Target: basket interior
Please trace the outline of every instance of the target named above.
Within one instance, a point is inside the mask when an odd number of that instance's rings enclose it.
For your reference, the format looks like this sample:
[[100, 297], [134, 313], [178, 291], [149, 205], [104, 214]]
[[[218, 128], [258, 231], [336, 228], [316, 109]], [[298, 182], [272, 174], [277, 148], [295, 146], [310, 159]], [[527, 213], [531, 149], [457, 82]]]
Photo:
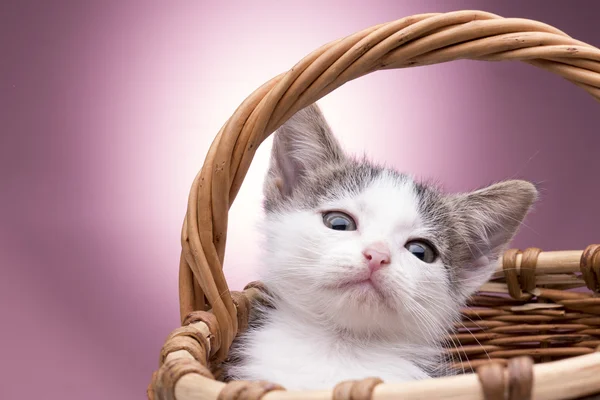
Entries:
[[[590, 260], [589, 254], [595, 250], [591, 245], [582, 255], [580, 262], [580, 271], [571, 271], [558, 260], [553, 264], [549, 264], [548, 272], [535, 275], [535, 263], [540, 249], [528, 249], [522, 254], [514, 250], [508, 251], [503, 258], [503, 272], [499, 272], [470, 299], [468, 307], [462, 310], [462, 320], [456, 324], [454, 333], [448, 335], [448, 352], [452, 355], [454, 362], [451, 366], [458, 372], [473, 372], [478, 366], [491, 361], [506, 364], [507, 359], [518, 356], [530, 356], [538, 364], [591, 353], [600, 345], [600, 299], [590, 287], [596, 289], [593, 272], [590, 280], [583, 272], [594, 260]], [[525, 270], [529, 270], [532, 281], [526, 282]], [[521, 259], [520, 269], [514, 266], [518, 255]]]

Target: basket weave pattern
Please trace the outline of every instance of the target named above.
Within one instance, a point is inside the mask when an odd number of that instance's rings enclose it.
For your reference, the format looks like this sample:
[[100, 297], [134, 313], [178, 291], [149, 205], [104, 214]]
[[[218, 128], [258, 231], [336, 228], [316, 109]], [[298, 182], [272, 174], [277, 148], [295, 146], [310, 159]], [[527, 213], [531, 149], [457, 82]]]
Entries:
[[[592, 382], [593, 373], [600, 374], [600, 353], [594, 353], [600, 342], [600, 299], [594, 296], [599, 288], [600, 266], [600, 246], [592, 245], [584, 251], [542, 252], [536, 248], [507, 251], [496, 274], [471, 301], [456, 332], [448, 337], [456, 346], [447, 350], [458, 358], [453, 367], [461, 371], [477, 373], [400, 385], [386, 384], [375, 378], [357, 382], [342, 382], [330, 392], [287, 392], [276, 384], [264, 382], [231, 382], [226, 384], [213, 380], [216, 371], [208, 369], [224, 359], [235, 336], [246, 328], [250, 304], [261, 296], [261, 284], [251, 284], [242, 292], [230, 292], [222, 271], [226, 238], [228, 210], [236, 196], [258, 146], [292, 115], [349, 81], [378, 70], [426, 65], [464, 59], [489, 61], [518, 60], [560, 75], [600, 100], [600, 50], [570, 37], [557, 29], [536, 21], [501, 17], [481, 11], [461, 11], [444, 14], [422, 14], [375, 26], [323, 46], [306, 57], [290, 70], [270, 80], [246, 99], [219, 132], [209, 151], [202, 169], [193, 182], [182, 232], [182, 253], [180, 263], [180, 310], [183, 326], [172, 332], [161, 351], [160, 368], [153, 376], [147, 395], [152, 399], [320, 399], [379, 399], [428, 397], [495, 398], [506, 391], [511, 399], [526, 398], [533, 392], [537, 398], [570, 398], [600, 392], [600, 382]], [[557, 385], [557, 372], [568, 371], [578, 377], [583, 385]], [[539, 362], [555, 361], [532, 367], [532, 360]]]

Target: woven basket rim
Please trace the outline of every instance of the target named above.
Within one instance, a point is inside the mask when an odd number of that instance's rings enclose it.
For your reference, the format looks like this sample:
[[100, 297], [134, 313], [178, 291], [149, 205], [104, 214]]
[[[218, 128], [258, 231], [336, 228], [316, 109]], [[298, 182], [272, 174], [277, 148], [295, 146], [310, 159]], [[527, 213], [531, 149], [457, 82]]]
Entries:
[[[462, 59], [489, 61], [518, 60], [562, 76], [600, 101], [600, 49], [572, 38], [565, 33], [549, 25], [529, 19], [507, 18], [481, 11], [466, 10], [447, 13], [419, 14], [371, 27], [325, 45], [308, 55], [291, 69], [267, 82], [248, 97], [220, 130], [209, 151], [202, 169], [195, 178], [190, 193], [187, 212], [182, 229], [182, 252], [180, 264], [180, 311], [182, 320], [194, 310], [211, 310], [218, 325], [220, 344], [210, 351], [215, 360], [223, 360], [238, 330], [238, 309], [231, 296], [222, 269], [225, 248], [228, 210], [236, 196], [258, 146], [273, 132], [294, 114], [349, 81], [382, 69], [393, 69], [441, 63]], [[534, 366], [536, 396], [544, 393], [553, 399], [558, 394], [589, 393], [584, 390], [568, 387], [569, 392], [561, 391], [553, 381], [556, 372], [567, 373], [567, 367], [600, 372], [600, 353]], [[177, 400], [191, 399], [191, 393], [206, 399], [216, 399], [224, 384], [211, 381], [196, 370], [169, 380], [154, 379], [153, 393], [177, 393]], [[536, 274], [578, 271], [582, 251], [562, 252], [542, 252], [539, 256]], [[446, 384], [468, 398], [481, 398], [481, 389], [474, 374], [428, 380]], [[411, 390], [428, 390], [437, 384], [423, 381], [401, 385], [383, 383], [375, 388], [376, 399], [392, 398], [402, 393], [411, 399]], [[277, 391], [266, 394], [265, 399], [301, 399], [297, 393]], [[305, 399], [330, 398], [325, 392], [302, 392]], [[167, 359], [170, 354], [166, 354], [164, 367], [174, 368]], [[542, 382], [549, 388], [555, 388], [554, 394], [541, 387]], [[569, 261], [555, 263], [557, 256]], [[198, 368], [206, 368], [197, 360]]]
[[[538, 364], [533, 367], [533, 376], [532, 391], [538, 399], [556, 400], [570, 398], [576, 398], [597, 393], [600, 389], [598, 382], [598, 377], [600, 373], [600, 351], [591, 354], [574, 357], [569, 359], [542, 364]], [[462, 400], [484, 400], [478, 374], [473, 373], [463, 375], [430, 379], [404, 383], [384, 383], [377, 385], [371, 397], [364, 399], [383, 400], [417, 400], [427, 398], [443, 400], [453, 400], [458, 398]], [[174, 388], [175, 400], [208, 400], [217, 399], [226, 384], [198, 374], [189, 374], [182, 377]], [[329, 400], [334, 398], [332, 390], [274, 391], [266, 394], [262, 399], [267, 400]], [[577, 377], [576, 384], [566, 384], [570, 377]]]

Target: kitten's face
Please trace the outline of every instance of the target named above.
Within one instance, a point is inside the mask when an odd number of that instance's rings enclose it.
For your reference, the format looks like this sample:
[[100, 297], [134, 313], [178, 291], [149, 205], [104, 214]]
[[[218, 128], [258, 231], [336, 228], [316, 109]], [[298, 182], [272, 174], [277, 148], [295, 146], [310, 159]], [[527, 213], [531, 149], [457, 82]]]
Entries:
[[[325, 199], [312, 207], [269, 214], [266, 226], [269, 240], [267, 261], [269, 268], [268, 285], [302, 310], [341, 327], [354, 331], [373, 332], [381, 329], [408, 330], [416, 335], [424, 334], [422, 326], [434, 318], [436, 326], [454, 316], [458, 297], [451, 282], [451, 273], [444, 263], [438, 249], [447, 247], [435, 233], [436, 227], [421, 212], [417, 193], [413, 181], [382, 171], [358, 192], [332, 193], [331, 199]], [[420, 322], [424, 318], [429, 321]]]
[[271, 168], [265, 186], [267, 216], [264, 227], [267, 238], [265, 268], [262, 278], [272, 292], [283, 300], [299, 317], [313, 320], [360, 335], [397, 335], [418, 343], [435, 342], [456, 316], [466, 297], [488, 279], [495, 266], [495, 260], [511, 237], [535, 197], [533, 185], [519, 181], [507, 182], [470, 194], [447, 196], [430, 187], [415, 183], [409, 177], [367, 162], [349, 159], [342, 152], [316, 107], [312, 106], [300, 112], [276, 133]]

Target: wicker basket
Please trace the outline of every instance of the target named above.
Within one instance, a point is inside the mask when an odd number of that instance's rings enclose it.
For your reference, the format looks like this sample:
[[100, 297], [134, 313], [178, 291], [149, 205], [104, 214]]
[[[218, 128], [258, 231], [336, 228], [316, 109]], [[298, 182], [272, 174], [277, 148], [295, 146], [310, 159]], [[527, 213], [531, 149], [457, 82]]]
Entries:
[[160, 369], [154, 373], [148, 392], [149, 399], [315, 399], [423, 399], [428, 398], [459, 399], [572, 399], [600, 393], [600, 304], [597, 294], [600, 284], [600, 246], [594, 244], [583, 251], [542, 252], [535, 248], [506, 251], [495, 276], [479, 290], [463, 313], [463, 321], [451, 337], [459, 347], [447, 351], [462, 355], [463, 362], [452, 365], [466, 374], [401, 384], [384, 384], [376, 378], [353, 382], [342, 382], [330, 391], [292, 392], [268, 382], [218, 382], [215, 365], [224, 359], [235, 336], [247, 327], [249, 306], [261, 293], [260, 283], [251, 284], [242, 292], [229, 292], [222, 270], [226, 238], [228, 210], [236, 196], [256, 150], [263, 140], [295, 113], [349, 81], [381, 69], [400, 68], [467, 59], [491, 61], [519, 60], [561, 75], [600, 101], [600, 50], [570, 37], [557, 29], [536, 21], [501, 17], [481, 11], [460, 11], [444, 14], [422, 14], [375, 26], [325, 45], [306, 57], [289, 71], [272, 79], [247, 98], [222, 128], [211, 147], [203, 167], [193, 183], [182, 233], [182, 252], [180, 266], [180, 307], [183, 325], [169, 336], [160, 354]]

